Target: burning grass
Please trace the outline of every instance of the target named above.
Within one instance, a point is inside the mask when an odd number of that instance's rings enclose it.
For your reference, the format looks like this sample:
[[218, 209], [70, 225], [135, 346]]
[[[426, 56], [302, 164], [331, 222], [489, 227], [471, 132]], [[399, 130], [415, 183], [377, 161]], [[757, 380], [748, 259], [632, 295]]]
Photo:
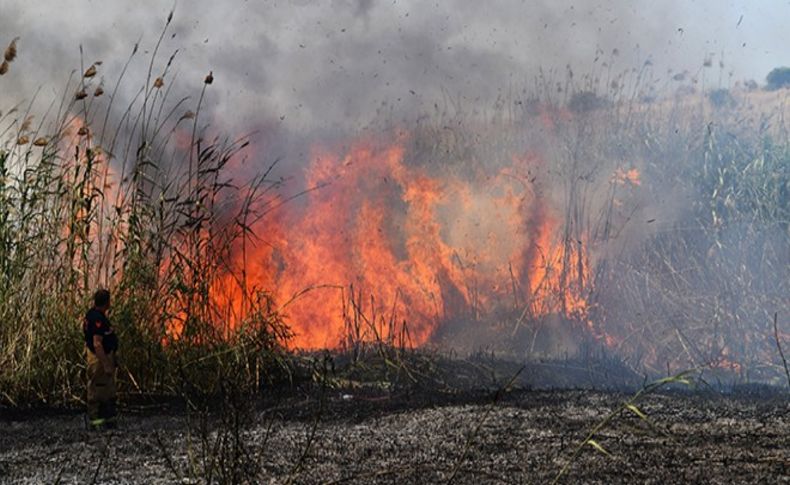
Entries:
[[[775, 348], [789, 337], [782, 324], [788, 309], [789, 168], [781, 94], [731, 90], [732, 102], [717, 105], [701, 92], [656, 93], [649, 66], [618, 76], [553, 79], [553, 73], [541, 73], [524, 96], [498, 100], [491, 109], [474, 115], [452, 99], [410, 127], [386, 121], [349, 141], [315, 144], [303, 170], [287, 180], [272, 177], [273, 165], [254, 178], [240, 172], [234, 160], [252, 154], [247, 140], [216, 136], [202, 122], [201, 107], [215, 80], [211, 72], [203, 79], [199, 98], [171, 101], [173, 55], [164, 63], [159, 51], [168, 19], [133, 100], [121, 100], [119, 88], [138, 58], [137, 45], [113, 88], [103, 86], [102, 62], [85, 63], [68, 82], [61, 104], [39, 115], [31, 105], [4, 110], [0, 123], [3, 144], [0, 150], [0, 342], [0, 394], [5, 402], [80, 402], [81, 343], [77, 321], [89, 294], [98, 286], [110, 287], [116, 297], [114, 318], [124, 343], [123, 388], [139, 393], [218, 393], [230, 367], [243, 369], [243, 388], [252, 392], [273, 379], [288, 378], [293, 350], [328, 348], [350, 352], [352, 363], [374, 354], [385, 375], [407, 379], [417, 366], [414, 349], [498, 350], [515, 359], [574, 358], [598, 347], [618, 356], [635, 375], [666, 375], [688, 368], [710, 368], [743, 381], [780, 382], [783, 367]], [[5, 70], [23, 50], [12, 43], [5, 52]]]
[[[83, 75], [69, 80], [60, 106], [38, 119], [32, 113], [33, 100], [27, 108], [16, 107], [4, 113], [2, 132], [6, 140], [0, 152], [0, 261], [2, 265], [0, 308], [2, 352], [0, 356], [0, 394], [5, 401], [19, 406], [31, 402], [81, 402], [82, 353], [79, 322], [89, 294], [97, 287], [111, 287], [114, 295], [114, 319], [125, 348], [122, 379], [127, 390], [139, 392], [175, 392], [188, 382], [206, 393], [217, 393], [226, 365], [242, 368], [248, 382], [263, 382], [290, 334], [264, 291], [241, 285], [243, 300], [236, 309], [239, 320], [232, 326], [220, 323], [230, 309], [213, 295], [236, 241], [246, 244], [251, 236], [243, 221], [265, 212], [265, 194], [278, 185], [258, 176], [238, 185], [226, 173], [225, 166], [245, 150], [248, 140], [211, 136], [200, 120], [201, 104], [207, 87], [214, 81], [209, 73], [195, 107], [187, 98], [169, 103], [162, 79], [169, 79], [174, 55], [162, 65], [157, 42], [140, 93], [123, 107], [119, 88], [127, 73], [125, 67], [108, 97], [97, 80], [101, 61], [79, 70]], [[126, 67], [134, 64], [139, 48], [135, 45]]]

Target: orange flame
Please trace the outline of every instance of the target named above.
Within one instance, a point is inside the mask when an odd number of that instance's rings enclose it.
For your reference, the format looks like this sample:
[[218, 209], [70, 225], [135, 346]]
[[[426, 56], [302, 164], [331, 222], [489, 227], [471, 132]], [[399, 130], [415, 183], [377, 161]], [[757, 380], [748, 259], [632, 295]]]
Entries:
[[641, 186], [640, 174], [639, 170], [635, 168], [631, 168], [627, 170], [621, 168], [617, 168], [614, 173], [612, 180], [616, 183], [620, 185], [624, 185], [629, 184], [635, 186]]
[[[316, 149], [306, 173], [307, 186], [325, 186], [283, 207], [276, 217], [260, 223], [254, 230], [265, 242], [244, 253], [249, 287], [272, 291], [295, 332], [294, 345], [300, 348], [335, 347], [344, 339], [347, 326], [349, 289], [371, 296], [367, 309], [371, 315], [391, 315], [408, 322], [409, 339], [414, 346], [426, 343], [440, 326], [455, 319], [477, 319], [484, 313], [498, 308], [528, 305], [531, 316], [558, 313], [584, 317], [587, 305], [584, 294], [589, 283], [589, 260], [583, 243], [558, 240], [560, 225], [546, 202], [535, 191], [527, 172], [541, 161], [535, 156], [514, 159], [511, 167], [489, 176], [462, 176], [440, 168], [407, 163], [402, 142], [380, 148], [371, 142], [356, 142], [343, 154]], [[216, 290], [219, 300], [239, 307], [240, 291]]]

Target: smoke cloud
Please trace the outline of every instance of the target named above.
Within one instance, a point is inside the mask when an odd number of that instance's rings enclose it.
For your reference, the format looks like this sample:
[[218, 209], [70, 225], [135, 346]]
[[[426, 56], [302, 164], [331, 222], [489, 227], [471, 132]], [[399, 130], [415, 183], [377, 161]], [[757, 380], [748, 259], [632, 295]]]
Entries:
[[[221, 1], [198, 0], [176, 4], [174, 21], [163, 42], [160, 55], [164, 60], [176, 50], [177, 81], [185, 92], [193, 92], [208, 71], [213, 70], [217, 81], [208, 98], [208, 107], [223, 128], [238, 131], [265, 126], [270, 130], [298, 133], [331, 128], [358, 129], [383, 112], [408, 120], [449, 95], [471, 106], [484, 106], [501, 93], [530, 85], [538, 69], [563, 71], [568, 65], [579, 75], [609, 62], [615, 71], [633, 68], [650, 59], [661, 76], [666, 70], [698, 72], [705, 57], [724, 61], [724, 79], [762, 78], [770, 68], [783, 62], [781, 47], [790, 41], [790, 33], [782, 27], [790, 14], [783, 2], [682, 2], [616, 2], [540, 1], [446, 2], [335, 0], [325, 2]], [[20, 55], [11, 72], [0, 80], [2, 110], [30, 95], [36, 85], [43, 87], [43, 99], [57, 96], [71, 70], [80, 68], [79, 45], [83, 46], [86, 64], [102, 59], [107, 84], [112, 84], [137, 41], [143, 51], [152, 51], [171, 6], [158, 1], [121, 2], [12, 0], [4, 2], [0, 19], [0, 42], [6, 43], [18, 35]], [[140, 79], [147, 71], [147, 59], [140, 55], [130, 77]], [[128, 100], [140, 85], [127, 82]]]

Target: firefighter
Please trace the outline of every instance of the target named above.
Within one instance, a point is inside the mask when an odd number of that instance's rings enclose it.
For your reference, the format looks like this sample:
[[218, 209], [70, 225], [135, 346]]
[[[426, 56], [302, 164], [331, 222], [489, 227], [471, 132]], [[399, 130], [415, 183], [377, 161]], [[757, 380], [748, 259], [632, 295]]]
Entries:
[[116, 364], [116, 353], [118, 349], [118, 339], [107, 316], [110, 305], [110, 292], [101, 288], [94, 294], [94, 307], [89, 310], [85, 316], [83, 327], [86, 347], [87, 361], [87, 410], [89, 422], [93, 429], [112, 428], [116, 427], [116, 386], [115, 382]]

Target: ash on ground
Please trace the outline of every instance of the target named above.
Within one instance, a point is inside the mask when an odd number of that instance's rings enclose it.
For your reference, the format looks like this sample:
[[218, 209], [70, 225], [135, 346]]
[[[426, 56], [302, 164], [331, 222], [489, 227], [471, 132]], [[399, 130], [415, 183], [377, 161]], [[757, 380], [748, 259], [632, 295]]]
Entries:
[[[82, 415], [78, 411], [41, 414], [7, 415], [0, 423], [0, 483], [192, 483], [221, 482], [223, 478], [260, 483], [549, 483], [557, 475], [592, 428], [633, 394], [618, 391], [514, 389], [508, 392], [469, 389], [453, 393], [411, 389], [407, 391], [360, 386], [297, 392], [282, 396], [265, 395], [237, 430], [227, 428], [233, 420], [218, 413], [205, 422], [179, 408], [147, 407], [127, 404], [121, 427], [114, 431], [86, 432]], [[782, 390], [762, 388], [756, 394], [745, 388], [724, 394], [710, 389], [692, 392], [668, 391], [646, 396], [637, 406], [649, 419], [624, 411], [594, 436], [596, 441], [608, 454], [586, 445], [559, 483], [790, 483], [790, 401]]]

